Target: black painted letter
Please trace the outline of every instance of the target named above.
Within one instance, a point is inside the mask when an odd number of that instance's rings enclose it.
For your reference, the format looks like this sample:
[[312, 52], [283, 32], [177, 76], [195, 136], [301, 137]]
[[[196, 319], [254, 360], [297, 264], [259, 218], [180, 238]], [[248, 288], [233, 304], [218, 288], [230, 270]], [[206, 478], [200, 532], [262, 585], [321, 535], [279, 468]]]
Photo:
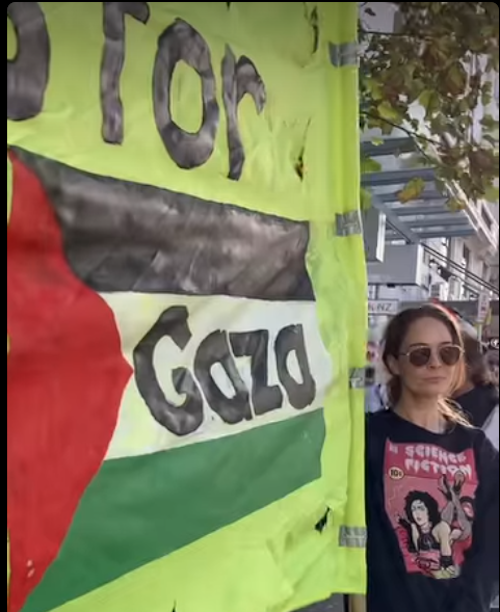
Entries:
[[121, 144], [124, 138], [123, 115], [123, 107], [120, 95], [120, 81], [125, 59], [125, 16], [129, 15], [144, 24], [148, 22], [150, 14], [148, 2], [103, 2], [103, 24], [105, 39], [102, 57], [101, 70], [101, 103], [103, 119], [102, 134], [104, 141], [110, 144]]
[[188, 324], [188, 310], [184, 307], [172, 307], [163, 313], [157, 322], [134, 350], [134, 358], [135, 376], [138, 389], [156, 421], [171, 432], [179, 436], [185, 436], [197, 430], [203, 422], [203, 399], [197, 384], [188, 370], [184, 368], [179, 368], [173, 371], [172, 378], [174, 387], [179, 394], [185, 394], [186, 398], [182, 406], [176, 406], [167, 400], [159, 384], [153, 364], [154, 352], [159, 340], [168, 335], [180, 349], [185, 349], [192, 336]]
[[263, 111], [266, 101], [266, 91], [265, 86], [254, 64], [249, 58], [243, 56], [237, 61], [231, 49], [228, 45], [222, 65], [223, 91], [223, 96], [227, 120], [227, 135], [229, 151], [229, 178], [233, 180], [240, 180], [245, 160], [245, 154], [240, 134], [238, 119], [238, 107], [244, 96], [248, 94], [253, 98], [258, 114]]
[[50, 40], [44, 15], [38, 2], [10, 2], [7, 7], [7, 16], [12, 20], [17, 36], [17, 54], [13, 60], [7, 60], [7, 119], [15, 121], [22, 121], [36, 117], [43, 109], [45, 94], [48, 85], [50, 66]]
[[[226, 333], [221, 331], [216, 331], [209, 335], [200, 345], [195, 360], [195, 375], [201, 386], [211, 409], [221, 417], [224, 422], [233, 425], [253, 418], [249, 398], [249, 393], [238, 371], [233, 358]], [[227, 397], [220, 389], [213, 377], [212, 369], [216, 364], [220, 364], [231, 383], [234, 390], [234, 397]]]
[[[285, 388], [291, 405], [298, 410], [302, 410], [310, 406], [314, 401], [316, 394], [316, 384], [311, 372], [305, 343], [303, 325], [292, 325], [282, 329], [277, 338], [275, 346], [276, 353], [278, 374], [280, 381]], [[288, 359], [291, 353], [295, 353], [301, 374], [302, 382], [297, 382], [293, 377], [289, 371], [288, 364]]]
[[[184, 21], [179, 19], [165, 30], [159, 39], [154, 69], [153, 91], [154, 99], [154, 111], [157, 127], [167, 151], [176, 164], [182, 169], [193, 169], [206, 163], [212, 154], [215, 146], [215, 139], [219, 122], [219, 108], [216, 98], [216, 86], [209, 47], [200, 34]], [[173, 73], [179, 61], [184, 61], [197, 72], [202, 82], [203, 121], [200, 130], [194, 135], [183, 130], [172, 120], [171, 105], [171, 90]], [[186, 100], [186, 104], [196, 104], [196, 100]]]
[[269, 333], [266, 329], [247, 333], [234, 333], [230, 334], [230, 340], [234, 355], [238, 358], [243, 357], [251, 357], [252, 395], [252, 399], [254, 411], [257, 416], [263, 415], [267, 413], [281, 408], [283, 403], [283, 395], [279, 386], [268, 386], [269, 348]]

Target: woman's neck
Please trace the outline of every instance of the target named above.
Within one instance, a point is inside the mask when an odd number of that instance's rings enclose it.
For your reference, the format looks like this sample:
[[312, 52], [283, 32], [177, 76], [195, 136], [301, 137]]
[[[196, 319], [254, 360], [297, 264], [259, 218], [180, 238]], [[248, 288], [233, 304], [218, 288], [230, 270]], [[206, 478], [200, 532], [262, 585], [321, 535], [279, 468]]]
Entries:
[[439, 405], [439, 400], [435, 398], [416, 398], [408, 393], [404, 393], [395, 411], [400, 417], [416, 425], [433, 433], [440, 434], [445, 432], [446, 428], [446, 421], [441, 412]]

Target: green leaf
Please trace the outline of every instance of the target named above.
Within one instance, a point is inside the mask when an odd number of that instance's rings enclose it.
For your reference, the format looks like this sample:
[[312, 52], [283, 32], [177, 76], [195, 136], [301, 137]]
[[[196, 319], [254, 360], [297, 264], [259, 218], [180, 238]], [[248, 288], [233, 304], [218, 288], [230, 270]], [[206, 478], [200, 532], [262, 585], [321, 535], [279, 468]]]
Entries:
[[426, 89], [420, 94], [419, 99], [419, 103], [426, 109], [428, 108], [431, 101], [434, 95], [434, 91], [427, 89]]
[[499, 200], [500, 192], [499, 188], [495, 186], [491, 186], [486, 189], [485, 194], [485, 198], [488, 202], [493, 203], [497, 203], [498, 205]]
[[394, 123], [398, 123], [401, 122], [401, 116], [398, 110], [393, 107], [389, 101], [384, 101], [378, 105], [377, 110], [380, 117], [386, 121], [390, 121]]
[[499, 139], [489, 134], [487, 134], [483, 136], [483, 140], [488, 143], [494, 148], [498, 149], [499, 145]]
[[382, 100], [384, 96], [383, 91], [383, 87], [381, 83], [374, 79], [368, 79], [365, 81], [365, 85], [373, 100], [378, 101]]
[[467, 97], [460, 100], [458, 107], [459, 108], [459, 112], [464, 114], [469, 112], [472, 110], [471, 106]]
[[488, 58], [488, 61], [486, 67], [486, 72], [490, 73], [493, 72], [497, 72], [499, 69], [499, 56], [498, 49], [494, 52], [492, 56]]
[[498, 130], [499, 128], [499, 122], [492, 116], [488, 114], [489, 115], [485, 115], [481, 121], [481, 125], [487, 129], [491, 131]]
[[454, 212], [457, 212], [462, 211], [466, 209], [466, 203], [456, 198], [450, 198], [447, 202], [446, 206], [450, 210]]
[[382, 169], [382, 165], [378, 162], [372, 158], [362, 157], [361, 162], [361, 174], [367, 174], [376, 172], [380, 172]]
[[467, 73], [464, 67], [461, 62], [455, 62], [450, 68], [447, 75], [447, 84], [449, 88], [452, 95], [459, 95], [464, 93], [466, 89], [467, 85]]
[[430, 90], [424, 90], [419, 99], [420, 104], [425, 108], [426, 112], [426, 117], [429, 119], [435, 115], [440, 109], [440, 97], [438, 92]]
[[493, 96], [490, 94], [483, 93], [481, 99], [483, 106], [487, 107], [488, 106], [492, 103], [493, 99]]
[[385, 141], [383, 138], [374, 138], [370, 141], [372, 145], [377, 147], [383, 145]]
[[493, 99], [493, 88], [492, 83], [488, 82], [482, 86], [481, 97], [481, 99], [483, 106], [487, 107], [488, 106], [492, 103]]
[[424, 180], [420, 178], [414, 178], [399, 192], [398, 196], [400, 203], [407, 203], [413, 200], [416, 200], [421, 195], [425, 188], [426, 184]]
[[371, 208], [372, 204], [372, 194], [369, 190], [362, 188], [360, 194], [360, 205], [362, 210], [365, 211]]

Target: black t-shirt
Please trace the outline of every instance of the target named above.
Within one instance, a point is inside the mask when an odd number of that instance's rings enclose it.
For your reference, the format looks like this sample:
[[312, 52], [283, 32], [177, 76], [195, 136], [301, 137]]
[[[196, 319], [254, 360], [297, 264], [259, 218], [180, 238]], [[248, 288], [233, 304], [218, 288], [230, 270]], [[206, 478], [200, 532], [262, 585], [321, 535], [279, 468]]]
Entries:
[[493, 411], [499, 405], [499, 396], [498, 389], [492, 384], [487, 384], [478, 386], [457, 398], [457, 402], [468, 416], [471, 423], [476, 427], [483, 428], [490, 417]]
[[480, 430], [455, 425], [444, 435], [434, 434], [404, 420], [390, 410], [368, 417], [367, 456], [368, 578], [368, 612], [488, 612], [498, 583], [499, 569], [499, 456]]

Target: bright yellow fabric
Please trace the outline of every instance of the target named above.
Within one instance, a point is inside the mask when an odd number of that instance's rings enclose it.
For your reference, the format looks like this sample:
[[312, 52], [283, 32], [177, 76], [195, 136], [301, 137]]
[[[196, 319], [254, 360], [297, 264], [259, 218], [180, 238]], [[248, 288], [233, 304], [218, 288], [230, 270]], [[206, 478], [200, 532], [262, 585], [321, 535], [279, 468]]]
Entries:
[[[310, 221], [312, 236], [308, 263], [315, 290], [323, 340], [336, 365], [335, 382], [326, 402], [327, 441], [323, 452], [323, 479], [243, 520], [61, 608], [59, 612], [171, 612], [277, 612], [287, 612], [329, 596], [332, 592], [365, 592], [364, 550], [339, 547], [339, 528], [364, 526], [363, 476], [363, 392], [349, 390], [349, 369], [363, 365], [366, 315], [366, 284], [362, 236], [336, 237], [336, 215], [359, 209], [357, 68], [353, 66], [332, 67], [328, 45], [356, 41], [357, 3], [235, 2], [228, 11], [226, 2], [150, 2], [151, 16], [148, 25], [126, 18], [126, 59], [120, 86], [125, 113], [125, 139], [122, 146], [108, 146], [102, 141], [99, 78], [103, 39], [101, 2], [42, 2], [52, 44], [51, 72], [43, 114], [24, 122], [7, 122], [7, 142], [89, 172], [149, 184], [292, 219]], [[239, 182], [227, 180], [228, 156], [223, 112], [214, 153], [205, 166], [192, 171], [181, 171], [169, 157], [156, 130], [152, 108], [151, 81], [158, 36], [177, 17], [182, 17], [201, 33], [210, 46], [215, 75], [220, 81], [220, 67], [226, 44], [254, 61], [266, 85], [268, 98], [264, 112], [259, 117], [250, 98], [240, 105], [239, 116], [247, 157], [243, 176]], [[186, 129], [196, 130], [200, 121], [199, 80], [186, 65], [176, 70], [173, 94], [173, 116]], [[311, 527], [316, 517], [330, 507], [332, 519], [321, 536]], [[15, 50], [12, 28], [8, 25], [8, 50]], [[298, 177], [296, 165], [303, 156], [304, 180]]]

